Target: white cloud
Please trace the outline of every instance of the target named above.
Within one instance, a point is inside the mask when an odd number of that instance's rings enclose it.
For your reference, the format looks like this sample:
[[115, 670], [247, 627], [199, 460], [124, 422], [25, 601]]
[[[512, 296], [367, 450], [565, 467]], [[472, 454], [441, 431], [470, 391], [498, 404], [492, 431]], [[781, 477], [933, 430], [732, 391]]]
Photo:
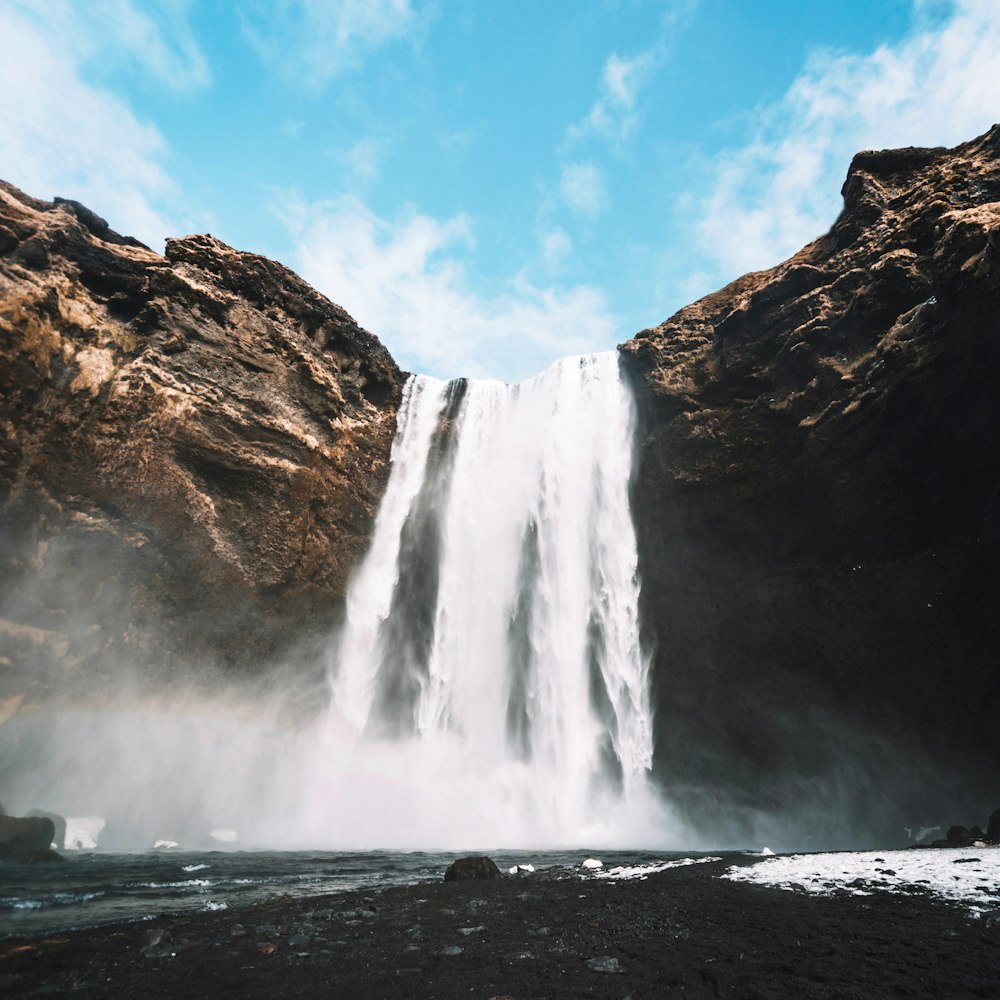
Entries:
[[560, 179], [560, 191], [566, 203], [575, 211], [590, 217], [597, 217], [606, 206], [607, 196], [601, 171], [592, 163], [566, 164], [562, 169]]
[[620, 144], [637, 129], [639, 120], [636, 104], [639, 89], [651, 81], [663, 58], [665, 48], [661, 42], [628, 60], [614, 53], [609, 56], [604, 67], [599, 95], [586, 116], [578, 123], [570, 127], [567, 134], [572, 141], [594, 136]]
[[[35, 196], [49, 199], [56, 194], [81, 200], [109, 220], [113, 227], [159, 248], [165, 235], [177, 231], [168, 207], [177, 201], [177, 192], [162, 164], [169, 154], [165, 140], [154, 126], [138, 121], [125, 101], [84, 78], [85, 67], [99, 72], [114, 60], [143, 66], [160, 83], [189, 87], [208, 80], [208, 70], [185, 27], [167, 35], [147, 16], [121, 0], [86, 8], [95, 16], [85, 18], [73, 4], [14, 3], [0, 7], [0, 32], [6, 53], [0, 64], [0, 158], [5, 177]], [[156, 7], [170, 24], [183, 22], [184, 4]]]
[[715, 163], [712, 192], [700, 204], [696, 232], [701, 247], [713, 262], [720, 280], [776, 263], [828, 229], [840, 207], [839, 191], [852, 155], [862, 149], [917, 145], [953, 145], [983, 132], [996, 120], [1000, 103], [1000, 9], [993, 0], [958, 0], [935, 22], [929, 4], [916, 0], [912, 30], [902, 41], [860, 56], [815, 52], [782, 100], [758, 113], [753, 138], [743, 147], [723, 154]]
[[338, 75], [359, 68], [369, 54], [395, 41], [412, 37], [424, 27], [425, 19], [417, 14], [409, 0], [281, 0], [277, 3], [258, 3], [242, 13], [245, 36], [260, 57], [288, 78], [313, 89], [321, 89]]
[[290, 198], [280, 210], [296, 242], [295, 266], [304, 277], [379, 336], [403, 367], [441, 377], [472, 376], [517, 380], [536, 374], [557, 357], [614, 346], [615, 323], [600, 292], [582, 284], [569, 288], [540, 287], [524, 273], [514, 275], [498, 295], [478, 294], [458, 256], [475, 242], [470, 221], [462, 215], [443, 221], [412, 212], [395, 225], [377, 216], [359, 200], [348, 197], [311, 205]]

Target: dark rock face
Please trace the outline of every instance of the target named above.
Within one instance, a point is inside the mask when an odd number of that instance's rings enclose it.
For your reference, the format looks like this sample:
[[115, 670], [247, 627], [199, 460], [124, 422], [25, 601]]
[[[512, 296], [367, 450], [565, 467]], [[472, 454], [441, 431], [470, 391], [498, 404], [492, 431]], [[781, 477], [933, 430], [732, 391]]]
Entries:
[[45, 817], [19, 817], [1, 816], [0, 821], [0, 858], [13, 860], [34, 859], [41, 854], [48, 852], [52, 844], [55, 830], [52, 821]]
[[483, 856], [469, 856], [457, 860], [448, 867], [444, 876], [444, 881], [459, 881], [475, 879], [487, 879], [499, 877], [500, 873], [498, 867], [490, 858]]
[[918, 149], [858, 154], [844, 183], [844, 210], [830, 232], [770, 271], [748, 274], [623, 345], [622, 364], [635, 386], [643, 429], [634, 493], [646, 624], [655, 647], [658, 773], [691, 814], [727, 820], [727, 809], [833, 812], [848, 826], [983, 810], [995, 802], [1000, 742], [995, 712], [1000, 700], [1000, 614], [1000, 247], [1000, 126], [957, 149]]
[[37, 809], [31, 809], [26, 814], [27, 817], [39, 817], [49, 819], [53, 824], [53, 836], [50, 843], [54, 843], [61, 849], [65, 847], [65, 840], [67, 824], [65, 818], [57, 814]]
[[1000, 809], [992, 812], [989, 817], [986, 835], [987, 839], [992, 843], [1000, 843]]
[[169, 241], [165, 257], [115, 233], [93, 212], [73, 201], [42, 202], [0, 184], [0, 701], [62, 689], [77, 676], [91, 692], [124, 661], [167, 679], [181, 662], [214, 662], [251, 673], [306, 634], [327, 631], [340, 603], [349, 571], [365, 546], [386, 476], [403, 376], [379, 341], [282, 265], [201, 235]]

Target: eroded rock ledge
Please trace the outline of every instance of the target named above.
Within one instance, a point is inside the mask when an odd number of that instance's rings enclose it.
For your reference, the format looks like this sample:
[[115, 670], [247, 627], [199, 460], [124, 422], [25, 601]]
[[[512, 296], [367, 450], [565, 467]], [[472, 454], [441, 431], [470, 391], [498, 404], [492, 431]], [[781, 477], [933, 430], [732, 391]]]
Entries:
[[1000, 761], [1000, 669], [1000, 157], [1000, 126], [955, 149], [909, 149], [858, 154], [849, 168], [842, 213], [831, 231], [773, 270], [750, 273], [632, 339], [620, 350], [637, 389], [644, 427], [636, 497], [644, 611], [656, 644], [659, 771], [692, 808], [722, 802], [774, 810], [790, 806], [872, 820], [887, 802], [910, 801], [910, 818], [937, 815], [942, 800], [970, 795], [986, 810]]
[[115, 233], [95, 213], [72, 201], [42, 202], [0, 183], [0, 498], [4, 502], [0, 548], [0, 678], [21, 678], [0, 699], [65, 684], [78, 668], [110, 672], [137, 663], [169, 678], [173, 663], [210, 661], [248, 670], [331, 622], [350, 568], [365, 544], [385, 479], [403, 377], [381, 342], [286, 268], [203, 235], [168, 241], [165, 257]]

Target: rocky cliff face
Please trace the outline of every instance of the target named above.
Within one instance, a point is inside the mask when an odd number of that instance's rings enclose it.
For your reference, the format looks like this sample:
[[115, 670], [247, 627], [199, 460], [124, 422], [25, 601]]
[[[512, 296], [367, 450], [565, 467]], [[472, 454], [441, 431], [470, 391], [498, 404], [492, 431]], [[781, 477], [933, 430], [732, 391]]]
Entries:
[[949, 796], [995, 797], [1000, 753], [1000, 668], [1000, 126], [982, 137], [959, 147], [860, 153], [849, 167], [842, 214], [830, 232], [778, 267], [743, 277], [624, 344], [622, 359], [636, 387], [644, 428], [635, 494], [645, 617], [655, 643], [659, 773], [692, 810], [723, 801], [768, 811], [835, 804], [844, 816], [873, 819], [889, 798], [914, 820], [939, 814]]
[[[1000, 128], [956, 149], [860, 153], [849, 168], [843, 213], [829, 233], [777, 268], [745, 276], [622, 346], [622, 363], [635, 388], [642, 424], [635, 501], [646, 625], [655, 653], [657, 772], [678, 803], [710, 828], [772, 815], [873, 830], [882, 821], [936, 821], [953, 802], [960, 817], [994, 809], [1000, 750], [1000, 613]], [[378, 341], [282, 266], [202, 236], [169, 242], [165, 258], [116, 234], [80, 204], [40, 202], [0, 184], [0, 718], [44, 693], [120, 684], [123, 663], [162, 680], [204, 659], [253, 674], [262, 661], [288, 660], [297, 642], [329, 634], [351, 567], [366, 543], [385, 478], [403, 377]]]
[[44, 203], [0, 184], [0, 643], [0, 698], [30, 697], [82, 675], [92, 693], [95, 676], [136, 664], [166, 680], [177, 664], [211, 662], [249, 671], [306, 635], [329, 630], [351, 566], [365, 545], [387, 472], [402, 377], [386, 349], [342, 311], [281, 265], [201, 235], [168, 242], [165, 258], [113, 232], [93, 212], [74, 202]]

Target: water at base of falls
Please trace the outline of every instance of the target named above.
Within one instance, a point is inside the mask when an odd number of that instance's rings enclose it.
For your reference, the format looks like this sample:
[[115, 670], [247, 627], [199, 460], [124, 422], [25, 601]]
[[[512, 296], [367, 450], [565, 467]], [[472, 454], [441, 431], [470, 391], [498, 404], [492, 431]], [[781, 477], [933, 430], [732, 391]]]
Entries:
[[345, 626], [333, 657], [331, 706], [313, 776], [312, 814], [305, 826], [321, 827], [333, 813], [349, 821], [352, 839], [379, 846], [443, 844], [518, 845], [652, 843], [664, 840], [663, 819], [647, 781], [653, 748], [647, 665], [639, 640], [636, 540], [628, 500], [633, 444], [633, 406], [613, 352], [562, 360], [531, 381], [515, 384], [411, 377], [405, 387], [387, 487], [370, 548], [349, 586]]

